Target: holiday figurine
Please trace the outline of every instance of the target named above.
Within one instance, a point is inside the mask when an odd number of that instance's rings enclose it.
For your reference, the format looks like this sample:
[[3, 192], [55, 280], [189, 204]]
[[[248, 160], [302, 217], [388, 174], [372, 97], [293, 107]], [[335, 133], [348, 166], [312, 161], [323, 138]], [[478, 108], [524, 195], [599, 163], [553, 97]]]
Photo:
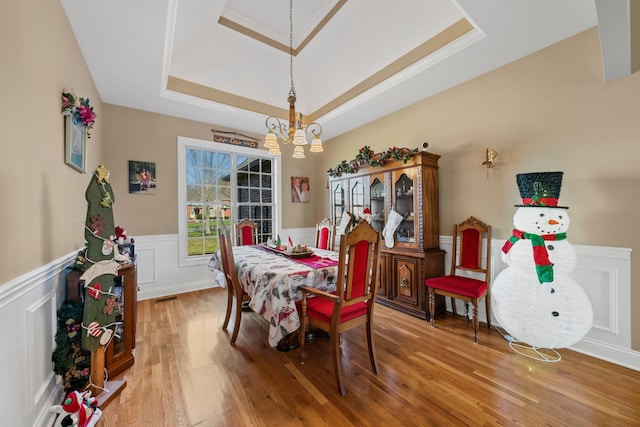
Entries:
[[55, 405], [49, 408], [50, 411], [58, 414], [54, 423], [54, 427], [60, 427], [64, 426], [75, 427], [94, 427], [102, 414], [101, 410], [97, 408], [97, 400], [93, 397], [89, 391], [81, 393], [77, 391], [72, 391], [66, 397], [62, 405]]
[[576, 263], [576, 255], [566, 236], [570, 223], [568, 207], [558, 206], [563, 172], [541, 172], [517, 175], [517, 183], [523, 203], [519, 205], [513, 219], [513, 235], [503, 246], [502, 259], [509, 266], [496, 277], [492, 286], [492, 311], [499, 323], [515, 340], [524, 342], [535, 348], [559, 348], [571, 346], [582, 339], [592, 327], [593, 315], [591, 303], [583, 290], [569, 275]]

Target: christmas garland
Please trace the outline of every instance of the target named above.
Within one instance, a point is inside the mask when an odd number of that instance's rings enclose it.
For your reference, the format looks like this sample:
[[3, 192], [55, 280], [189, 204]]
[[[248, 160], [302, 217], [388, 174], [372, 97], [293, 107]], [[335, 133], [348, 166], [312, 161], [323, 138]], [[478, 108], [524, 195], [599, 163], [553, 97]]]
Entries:
[[58, 314], [58, 329], [55, 337], [56, 347], [52, 355], [52, 360], [54, 364], [54, 372], [62, 377], [62, 381], [65, 393], [75, 390], [83, 390], [89, 382], [90, 372], [91, 354], [82, 348], [81, 338], [82, 332], [83, 304], [79, 302], [66, 302], [62, 306]]
[[381, 167], [386, 163], [392, 161], [401, 161], [405, 164], [414, 154], [418, 153], [418, 149], [398, 148], [394, 146], [383, 152], [375, 154], [369, 146], [362, 146], [359, 150], [356, 156], [353, 160], [349, 161], [344, 160], [334, 168], [330, 168], [326, 173], [332, 177], [338, 177], [345, 173], [356, 173], [361, 166]]

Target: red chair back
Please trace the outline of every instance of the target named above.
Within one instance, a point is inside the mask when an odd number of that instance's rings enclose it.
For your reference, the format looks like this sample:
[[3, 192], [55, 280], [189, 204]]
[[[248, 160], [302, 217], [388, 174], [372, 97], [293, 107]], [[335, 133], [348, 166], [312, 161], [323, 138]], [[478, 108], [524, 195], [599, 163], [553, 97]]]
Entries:
[[334, 250], [334, 243], [335, 227], [331, 221], [327, 218], [324, 218], [321, 222], [316, 225], [316, 235], [314, 247], [326, 250]]
[[258, 243], [257, 230], [258, 224], [248, 219], [244, 218], [236, 224], [236, 231], [238, 239], [238, 245], [242, 246], [247, 245], [254, 245]]

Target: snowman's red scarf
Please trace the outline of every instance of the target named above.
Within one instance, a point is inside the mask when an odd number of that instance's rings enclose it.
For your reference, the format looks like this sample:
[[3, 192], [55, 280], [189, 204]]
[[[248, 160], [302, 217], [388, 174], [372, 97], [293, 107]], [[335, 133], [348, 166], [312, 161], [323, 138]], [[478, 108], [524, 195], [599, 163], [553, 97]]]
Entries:
[[526, 233], [522, 231], [514, 229], [513, 232], [513, 236], [506, 241], [502, 249], [505, 254], [510, 250], [514, 243], [521, 239], [526, 239], [531, 240], [535, 265], [538, 278], [540, 283], [551, 282], [554, 280], [553, 273], [553, 265], [549, 260], [548, 253], [544, 241], [554, 241], [566, 239], [566, 233], [549, 234], [541, 235]]

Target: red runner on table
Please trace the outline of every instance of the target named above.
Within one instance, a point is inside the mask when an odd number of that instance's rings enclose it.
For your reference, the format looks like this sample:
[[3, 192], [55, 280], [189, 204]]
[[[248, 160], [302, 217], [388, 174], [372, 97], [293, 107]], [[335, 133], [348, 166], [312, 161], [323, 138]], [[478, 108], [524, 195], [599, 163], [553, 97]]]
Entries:
[[285, 257], [293, 261], [304, 265], [311, 268], [315, 269], [327, 267], [332, 267], [338, 265], [338, 261], [327, 258], [321, 257], [317, 255], [313, 254], [307, 257], [299, 258], [289, 256], [286, 252], [277, 250], [263, 245], [255, 245], [253, 246], [259, 249], [275, 253]]

